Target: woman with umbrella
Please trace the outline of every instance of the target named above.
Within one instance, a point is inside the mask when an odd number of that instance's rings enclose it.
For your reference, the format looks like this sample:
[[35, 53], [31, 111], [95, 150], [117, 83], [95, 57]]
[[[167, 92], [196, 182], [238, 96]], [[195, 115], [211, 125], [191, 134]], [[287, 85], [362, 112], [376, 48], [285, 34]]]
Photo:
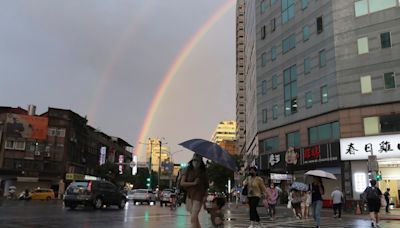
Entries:
[[181, 181], [181, 186], [187, 190], [186, 206], [187, 210], [191, 213], [191, 228], [201, 228], [198, 216], [205, 199], [207, 195], [207, 190], [209, 186], [207, 177], [206, 172], [206, 167], [203, 161], [201, 156], [195, 153], [193, 157], [189, 164], [187, 170], [183, 175]]
[[321, 177], [314, 176], [313, 178], [313, 182], [311, 186], [312, 198], [312, 211], [313, 217], [316, 223], [316, 227], [319, 228], [320, 226], [320, 213], [322, 208], [323, 202], [322, 194], [323, 196], [325, 191], [324, 186], [323, 186]]

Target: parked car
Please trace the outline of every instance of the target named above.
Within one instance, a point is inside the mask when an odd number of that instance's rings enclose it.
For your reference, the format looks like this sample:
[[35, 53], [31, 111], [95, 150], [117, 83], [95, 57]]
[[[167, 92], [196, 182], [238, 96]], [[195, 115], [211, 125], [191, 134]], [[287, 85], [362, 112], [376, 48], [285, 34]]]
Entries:
[[110, 182], [101, 180], [78, 180], [71, 183], [68, 187], [65, 192], [64, 198], [64, 202], [65, 206], [74, 209], [79, 205], [90, 206], [94, 207], [95, 209], [99, 209], [105, 206], [116, 205], [120, 209], [124, 208], [127, 200], [125, 195], [121, 192], [119, 187]]
[[132, 201], [134, 196], [134, 193], [137, 191], [135, 190], [132, 190], [128, 191], [127, 195], [127, 199], [128, 201]]
[[30, 199], [35, 200], [50, 200], [55, 199], [55, 194], [53, 190], [52, 189], [42, 188], [38, 188], [30, 192], [29, 197], [30, 195]]
[[142, 203], [145, 202], [150, 205], [150, 203], [154, 203], [154, 205], [156, 201], [156, 197], [154, 193], [151, 189], [136, 189], [135, 191], [134, 189], [130, 197], [131, 198], [132, 198], [133, 203], [136, 204], [136, 202]]
[[166, 205], [171, 203], [171, 195], [174, 195], [175, 197], [175, 193], [173, 189], [165, 189], [162, 191], [161, 192], [159, 196], [160, 206]]

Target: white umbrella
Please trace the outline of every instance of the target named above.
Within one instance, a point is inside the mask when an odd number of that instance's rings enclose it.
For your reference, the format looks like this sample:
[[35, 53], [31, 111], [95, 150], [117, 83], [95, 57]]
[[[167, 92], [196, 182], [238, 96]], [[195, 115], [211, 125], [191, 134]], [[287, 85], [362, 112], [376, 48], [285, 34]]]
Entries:
[[314, 176], [324, 178], [336, 180], [337, 178], [331, 173], [321, 170], [311, 170], [305, 173], [306, 176]]

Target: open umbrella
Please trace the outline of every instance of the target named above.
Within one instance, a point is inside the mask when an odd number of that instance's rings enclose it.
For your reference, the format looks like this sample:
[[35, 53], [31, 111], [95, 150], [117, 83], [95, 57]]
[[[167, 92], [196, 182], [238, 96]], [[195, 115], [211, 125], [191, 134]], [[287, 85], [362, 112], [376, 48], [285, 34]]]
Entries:
[[308, 191], [308, 185], [304, 183], [300, 182], [293, 182], [290, 188], [293, 189], [295, 189], [301, 191]]
[[331, 173], [321, 170], [311, 170], [305, 173], [306, 176], [314, 176], [324, 178], [336, 180], [337, 178]]
[[178, 144], [206, 158], [211, 160], [216, 163], [229, 169], [233, 171], [237, 171], [237, 167], [235, 159], [227, 152], [218, 145], [215, 143], [202, 139], [192, 139]]

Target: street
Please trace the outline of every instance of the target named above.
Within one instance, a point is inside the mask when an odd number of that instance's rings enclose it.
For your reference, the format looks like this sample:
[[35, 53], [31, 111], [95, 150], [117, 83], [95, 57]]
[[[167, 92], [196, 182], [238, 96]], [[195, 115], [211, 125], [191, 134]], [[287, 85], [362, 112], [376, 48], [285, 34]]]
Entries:
[[[123, 211], [116, 208], [108, 208], [96, 211], [90, 208], [79, 208], [76, 210], [71, 210], [64, 208], [61, 201], [32, 201], [28, 202], [18, 201], [5, 201], [0, 208], [0, 227], [4, 228], [31, 227], [45, 228], [56, 227], [82, 227], [86, 228], [93, 227], [134, 227], [145, 228], [149, 227], [178, 228], [190, 227], [190, 218], [183, 207], [179, 207], [176, 211], [172, 211], [167, 207], [140, 205], [134, 206], [132, 202], [128, 203]], [[258, 208], [264, 227], [314, 227], [313, 220], [304, 220], [304, 221], [293, 219], [286, 208], [280, 207], [278, 210], [277, 220], [273, 222], [266, 217], [264, 208]], [[359, 216], [345, 214], [342, 220], [337, 220], [331, 217], [330, 210], [324, 210], [322, 221], [323, 227], [370, 227], [370, 223], [365, 215]], [[225, 216], [227, 220], [224, 227], [248, 227], [249, 223], [248, 220], [247, 209], [244, 205], [235, 209], [232, 205], [232, 209], [227, 208]], [[399, 227], [400, 221], [396, 220], [386, 220], [381, 222], [381, 227]], [[211, 227], [208, 214], [202, 211], [200, 218], [201, 223], [203, 227]]]

